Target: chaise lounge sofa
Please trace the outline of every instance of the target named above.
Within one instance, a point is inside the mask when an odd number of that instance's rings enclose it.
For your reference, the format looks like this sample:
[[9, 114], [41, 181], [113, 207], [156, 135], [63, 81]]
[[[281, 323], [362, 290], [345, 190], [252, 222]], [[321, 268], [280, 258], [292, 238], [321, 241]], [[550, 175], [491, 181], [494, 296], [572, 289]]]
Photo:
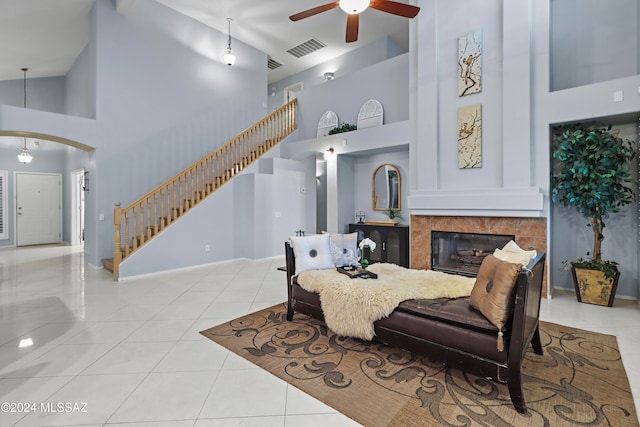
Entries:
[[[521, 269], [517, 275], [507, 320], [500, 330], [479, 311], [471, 306], [469, 297], [453, 299], [419, 299], [404, 301], [388, 316], [374, 322], [375, 340], [380, 342], [425, 355], [431, 359], [476, 375], [507, 384], [513, 405], [518, 412], [523, 413], [527, 411], [522, 388], [521, 363], [530, 343], [535, 353], [542, 354], [538, 323], [545, 261], [545, 253], [540, 253], [534, 257], [526, 268]], [[304, 290], [297, 281], [294, 251], [287, 241], [285, 247], [287, 276], [288, 306], [287, 318], [290, 322], [296, 312], [324, 320], [319, 294]], [[499, 351], [496, 344], [499, 339], [503, 342], [503, 350]]]

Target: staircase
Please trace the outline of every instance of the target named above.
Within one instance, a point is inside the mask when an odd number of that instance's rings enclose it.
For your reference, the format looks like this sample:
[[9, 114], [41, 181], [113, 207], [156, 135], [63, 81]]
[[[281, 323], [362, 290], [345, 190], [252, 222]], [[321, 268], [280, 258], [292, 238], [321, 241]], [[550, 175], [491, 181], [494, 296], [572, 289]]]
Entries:
[[114, 273], [114, 279], [118, 280], [120, 263], [134, 253], [187, 212], [192, 209], [290, 134], [297, 128], [296, 115], [296, 100], [294, 99], [233, 138], [216, 150], [204, 156], [188, 167], [124, 208], [117, 202], [114, 209], [114, 258], [103, 259], [103, 267]]

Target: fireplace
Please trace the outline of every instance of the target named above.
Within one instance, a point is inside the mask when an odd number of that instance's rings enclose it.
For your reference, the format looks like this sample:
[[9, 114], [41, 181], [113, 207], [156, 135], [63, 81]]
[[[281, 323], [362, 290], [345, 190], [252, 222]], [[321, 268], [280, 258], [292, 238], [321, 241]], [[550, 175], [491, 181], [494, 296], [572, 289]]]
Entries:
[[501, 248], [511, 240], [515, 240], [515, 235], [490, 234], [457, 232], [439, 231], [431, 230], [431, 265], [433, 270], [469, 276], [473, 276], [477, 275], [481, 264], [486, 256], [493, 253], [496, 248]]
[[[410, 262], [410, 267], [414, 269], [432, 269], [431, 242], [431, 231], [445, 231], [461, 233], [511, 235], [515, 235], [514, 241], [522, 248], [527, 249], [532, 248], [540, 252], [547, 252], [547, 219], [543, 217], [537, 218], [473, 216], [455, 216], [411, 215]], [[543, 286], [543, 297], [547, 296], [547, 279], [545, 274]]]

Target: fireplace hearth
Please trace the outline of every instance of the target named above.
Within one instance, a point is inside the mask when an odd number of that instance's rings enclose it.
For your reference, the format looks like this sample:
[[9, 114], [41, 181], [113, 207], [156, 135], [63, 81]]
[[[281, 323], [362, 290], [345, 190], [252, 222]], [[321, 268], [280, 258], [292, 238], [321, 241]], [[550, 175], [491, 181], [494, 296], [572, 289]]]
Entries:
[[431, 230], [431, 266], [433, 270], [438, 271], [469, 276], [473, 276], [477, 275], [481, 264], [486, 256], [493, 253], [496, 248], [501, 248], [511, 240], [515, 240], [515, 236], [511, 235], [472, 233], [440, 231]]

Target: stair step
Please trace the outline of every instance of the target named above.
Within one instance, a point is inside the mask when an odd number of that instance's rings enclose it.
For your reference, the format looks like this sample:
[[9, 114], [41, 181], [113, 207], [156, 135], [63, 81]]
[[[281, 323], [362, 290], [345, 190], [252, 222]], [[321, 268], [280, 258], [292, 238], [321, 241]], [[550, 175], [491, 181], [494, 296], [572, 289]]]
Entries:
[[114, 271], [114, 269], [113, 258], [109, 258], [105, 259], [102, 259], [103, 268], [111, 272], [112, 274]]

